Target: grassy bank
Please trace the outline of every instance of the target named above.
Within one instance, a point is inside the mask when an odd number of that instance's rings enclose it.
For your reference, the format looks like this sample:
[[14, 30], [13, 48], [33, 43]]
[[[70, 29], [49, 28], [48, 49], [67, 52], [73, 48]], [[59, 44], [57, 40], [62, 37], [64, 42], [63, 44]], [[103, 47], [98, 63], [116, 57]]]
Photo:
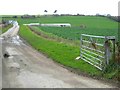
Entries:
[[[78, 47], [68, 45], [64, 43], [62, 43], [55, 41], [49, 40], [40, 36], [39, 36], [33, 32], [29, 30], [30, 29], [26, 26], [21, 26], [20, 29], [20, 36], [23, 38], [32, 46], [37, 50], [44, 53], [45, 54], [49, 57], [53, 59], [55, 61], [67, 67], [71, 68], [75, 71], [77, 71], [77, 73], [83, 73], [93, 77], [97, 77], [102, 78], [111, 79], [111, 80], [113, 79], [117, 81], [117, 76], [119, 71], [117, 69], [114, 64], [112, 64], [108, 67], [109, 69], [109, 70], [104, 72], [100, 71], [94, 67], [87, 63], [82, 60], [76, 61], [75, 59], [78, 55], [79, 57], [80, 52]], [[112, 67], [112, 68], [110, 67], [111, 65]]]
[[22, 37], [36, 49], [39, 51], [41, 51], [51, 58], [55, 61], [64, 65], [68, 67], [70, 67], [77, 70], [82, 72], [87, 73], [90, 75], [95, 76], [95, 75], [97, 76], [101, 75], [101, 72], [97, 69], [93, 67], [87, 63], [81, 60], [77, 61], [75, 59], [78, 55], [79, 57], [80, 52], [78, 47], [70, 46], [63, 43], [61, 43], [54, 41], [48, 40], [39, 36], [35, 34], [31, 31], [30, 31], [28, 27], [24, 26], [23, 25], [20, 29], [20, 36]]
[[4, 27], [2, 27], [2, 33], [0, 34], [4, 33], [14, 25], [8, 24], [10, 25], [8, 25]]
[[69, 45], [80, 47], [80, 40], [72, 40], [63, 38], [56, 35], [55, 34], [46, 32], [40, 29], [39, 27], [35, 26], [29, 26], [32, 31], [41, 36], [47, 39], [55, 41], [62, 43], [65, 43]]

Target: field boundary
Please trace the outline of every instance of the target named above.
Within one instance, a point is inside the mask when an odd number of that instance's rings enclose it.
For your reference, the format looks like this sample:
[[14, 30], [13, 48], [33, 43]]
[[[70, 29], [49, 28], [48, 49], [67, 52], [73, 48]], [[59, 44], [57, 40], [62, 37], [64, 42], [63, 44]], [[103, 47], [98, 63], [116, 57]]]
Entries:
[[39, 28], [35, 26], [35, 29], [34, 26], [29, 26], [28, 26], [32, 32], [33, 32], [42, 37], [52, 41], [56, 41], [61, 43], [70, 44], [68, 45], [79, 47], [80, 43], [77, 39], [77, 41], [66, 39], [63, 38], [58, 36], [51, 33], [48, 33], [41, 30], [37, 31], [39, 30], [36, 30], [36, 28]]
[[[92, 65], [99, 69], [100, 70], [104, 70], [107, 65], [109, 64], [111, 57], [112, 55], [112, 59], [115, 60], [115, 36], [97, 36], [93, 35], [81, 34], [81, 44], [80, 53], [81, 51], [80, 56], [80, 58], [86, 62], [87, 62]], [[114, 45], [112, 47], [112, 52], [111, 52], [110, 48], [111, 50], [110, 44]]]

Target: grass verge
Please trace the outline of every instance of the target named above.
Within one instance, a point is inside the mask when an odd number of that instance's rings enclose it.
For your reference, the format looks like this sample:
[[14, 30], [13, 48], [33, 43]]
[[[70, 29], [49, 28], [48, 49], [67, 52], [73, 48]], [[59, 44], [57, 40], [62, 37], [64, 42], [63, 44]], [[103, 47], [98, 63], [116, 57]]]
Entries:
[[14, 25], [10, 24], [4, 27], [2, 27], [2, 33], [0, 34], [4, 33]]
[[56, 41], [62, 43], [63, 43], [74, 46], [80, 47], [80, 41], [79, 40], [75, 40], [65, 39], [56, 35], [54, 35], [54, 34], [43, 31], [38, 27], [36, 26], [29, 26], [30, 30], [31, 30], [42, 37], [43, 37], [50, 40]]
[[46, 54], [55, 61], [57, 61], [57, 62], [69, 67], [76, 69], [94, 76], [95, 75], [99, 75], [100, 73], [101, 72], [97, 69], [93, 67], [85, 62], [81, 60], [77, 61], [75, 59], [78, 55], [79, 57], [80, 52], [78, 47], [72, 46], [66, 45], [68, 44], [61, 43], [54, 41], [48, 40], [44, 38], [42, 38], [42, 37], [35, 34], [31, 31], [29, 29], [27, 26], [22, 26], [20, 29], [20, 36], [22, 37], [31, 45], [36, 49], [39, 51], [41, 51]]
[[117, 68], [115, 66], [115, 68], [108, 71], [104, 72], [99, 71], [99, 70], [87, 63], [82, 60], [80, 60], [76, 61], [75, 58], [80, 55], [79, 48], [77, 47], [68, 45], [64, 43], [61, 43], [54, 41], [49, 40], [38, 35], [31, 31], [30, 30], [27, 26], [23, 26], [23, 24], [20, 28], [20, 36], [26, 40], [29, 44], [37, 50], [40, 51], [45, 54], [49, 57], [51, 58], [55, 61], [67, 67], [71, 68], [81, 74], [81, 73], [86, 75], [86, 74], [93, 77], [105, 78], [110, 80], [114, 79], [117, 80], [117, 76], [119, 71], [115, 69]]

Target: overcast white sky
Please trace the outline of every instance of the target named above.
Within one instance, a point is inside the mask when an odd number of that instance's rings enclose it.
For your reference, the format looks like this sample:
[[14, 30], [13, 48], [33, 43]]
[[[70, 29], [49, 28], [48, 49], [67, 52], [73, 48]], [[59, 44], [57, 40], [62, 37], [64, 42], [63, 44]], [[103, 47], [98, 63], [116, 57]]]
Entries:
[[0, 15], [13, 15], [30, 14], [44, 14], [44, 11], [45, 9], [48, 10], [48, 13], [51, 14], [55, 11], [53, 10], [58, 10], [58, 14], [64, 13], [75, 14], [79, 13], [80, 14], [88, 14], [86, 15], [90, 14], [95, 15], [96, 13], [105, 14], [118, 15], [118, 3], [120, 0], [0, 0]]

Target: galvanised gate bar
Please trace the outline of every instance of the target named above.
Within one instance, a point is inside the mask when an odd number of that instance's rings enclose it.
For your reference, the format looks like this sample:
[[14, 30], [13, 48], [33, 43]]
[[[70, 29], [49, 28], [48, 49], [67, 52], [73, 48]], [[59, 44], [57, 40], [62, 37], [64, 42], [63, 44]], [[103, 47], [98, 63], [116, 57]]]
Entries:
[[81, 43], [80, 48], [81, 46], [80, 51], [80, 59], [81, 59], [87, 62], [92, 65], [101, 70], [104, 70], [107, 64], [108, 65], [110, 61], [110, 60], [114, 60], [115, 58], [115, 36], [98, 36], [83, 34], [81, 34]]

